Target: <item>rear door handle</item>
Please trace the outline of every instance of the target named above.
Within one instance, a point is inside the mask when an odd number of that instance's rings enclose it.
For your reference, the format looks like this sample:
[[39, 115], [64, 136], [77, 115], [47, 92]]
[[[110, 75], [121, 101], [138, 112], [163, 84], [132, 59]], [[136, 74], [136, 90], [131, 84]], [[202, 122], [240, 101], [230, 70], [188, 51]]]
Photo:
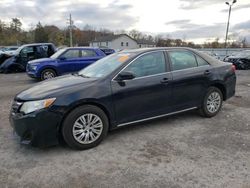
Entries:
[[210, 70], [206, 70], [204, 73], [204, 75], [208, 75], [212, 73], [211, 72]]
[[169, 78], [164, 78], [160, 81], [162, 82], [160, 83], [167, 84], [169, 80], [167, 79]]

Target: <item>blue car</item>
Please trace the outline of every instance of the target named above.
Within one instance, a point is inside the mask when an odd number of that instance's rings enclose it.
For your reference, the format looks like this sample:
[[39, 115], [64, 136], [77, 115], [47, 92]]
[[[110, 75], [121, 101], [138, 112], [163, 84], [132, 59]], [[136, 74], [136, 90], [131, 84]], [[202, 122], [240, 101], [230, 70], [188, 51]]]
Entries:
[[44, 58], [31, 61], [28, 62], [26, 69], [27, 74], [31, 77], [36, 79], [43, 80], [54, 78], [54, 77], [69, 73], [76, 72], [86, 67], [96, 61], [106, 56], [104, 52], [98, 48], [84, 47], [72, 47], [70, 48], [65, 48], [58, 51], [53, 55], [49, 58]]

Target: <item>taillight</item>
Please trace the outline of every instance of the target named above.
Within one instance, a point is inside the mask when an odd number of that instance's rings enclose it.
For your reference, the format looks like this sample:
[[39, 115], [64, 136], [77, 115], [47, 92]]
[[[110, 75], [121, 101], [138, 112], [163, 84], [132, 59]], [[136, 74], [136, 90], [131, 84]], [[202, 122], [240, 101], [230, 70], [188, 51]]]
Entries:
[[233, 64], [231, 68], [234, 73], [236, 70], [235, 64], [234, 66]]

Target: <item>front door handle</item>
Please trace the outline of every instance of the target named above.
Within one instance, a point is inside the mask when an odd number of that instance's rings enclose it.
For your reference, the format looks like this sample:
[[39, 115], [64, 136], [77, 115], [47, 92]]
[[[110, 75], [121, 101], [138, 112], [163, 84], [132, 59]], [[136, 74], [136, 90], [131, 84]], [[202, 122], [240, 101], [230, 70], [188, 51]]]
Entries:
[[206, 70], [204, 73], [204, 75], [210, 75], [211, 73], [211, 71], [210, 70]]
[[163, 78], [161, 81], [162, 84], [167, 84], [169, 80], [167, 79], [169, 78]]

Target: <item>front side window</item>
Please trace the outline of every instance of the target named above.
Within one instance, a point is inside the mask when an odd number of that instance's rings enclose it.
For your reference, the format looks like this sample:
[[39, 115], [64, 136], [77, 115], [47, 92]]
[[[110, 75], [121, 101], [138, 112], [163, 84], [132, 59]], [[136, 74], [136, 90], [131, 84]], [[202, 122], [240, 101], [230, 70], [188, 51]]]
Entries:
[[121, 42], [121, 46], [123, 46], [123, 42]]
[[81, 50], [81, 53], [82, 57], [95, 57], [96, 55], [95, 51], [93, 50]]
[[165, 58], [163, 52], [151, 52], [153, 53], [146, 54], [140, 57], [133, 62], [127, 67], [123, 70], [125, 71], [132, 72], [136, 77], [140, 77], [158, 74], [166, 71]]
[[126, 42], [126, 46], [129, 46], [128, 42]]
[[32, 54], [34, 54], [34, 48], [32, 47], [26, 47], [22, 49], [20, 54], [21, 54], [22, 57], [26, 57]]
[[59, 58], [61, 55], [62, 54], [67, 50], [65, 49], [61, 49], [59, 50], [53, 54], [50, 58], [55, 59]]
[[69, 50], [65, 52], [61, 57], [68, 58], [66, 59], [74, 58], [78, 58], [79, 56], [79, 50]]
[[197, 63], [195, 57], [192, 53], [185, 51], [172, 51], [168, 52], [172, 65], [173, 72], [175, 70], [180, 70], [190, 68], [197, 67]]

